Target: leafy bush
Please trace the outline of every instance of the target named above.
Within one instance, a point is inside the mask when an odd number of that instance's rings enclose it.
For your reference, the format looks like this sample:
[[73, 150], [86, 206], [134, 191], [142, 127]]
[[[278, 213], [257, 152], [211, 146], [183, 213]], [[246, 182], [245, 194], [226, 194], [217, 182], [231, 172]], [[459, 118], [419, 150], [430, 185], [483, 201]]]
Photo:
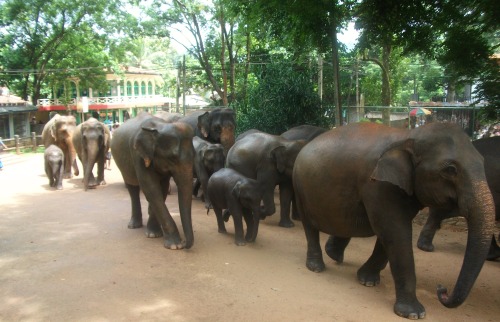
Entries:
[[250, 129], [257, 129], [272, 134], [280, 134], [294, 126], [305, 124], [327, 127], [330, 123], [325, 110], [322, 106], [313, 81], [313, 74], [311, 70], [303, 69], [299, 70], [289, 63], [284, 63], [269, 64], [262, 68], [258, 82], [248, 87], [248, 100], [246, 104], [237, 103], [237, 110], [238, 134]]

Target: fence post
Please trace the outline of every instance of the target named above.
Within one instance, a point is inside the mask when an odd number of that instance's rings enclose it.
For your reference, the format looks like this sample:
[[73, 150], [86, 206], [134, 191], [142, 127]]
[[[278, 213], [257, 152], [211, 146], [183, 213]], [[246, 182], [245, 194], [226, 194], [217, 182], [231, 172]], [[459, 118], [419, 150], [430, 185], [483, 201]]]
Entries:
[[20, 152], [20, 139], [19, 135], [15, 135], [14, 138], [15, 138], [15, 142], [16, 154], [18, 154], [19, 156]]
[[37, 147], [36, 132], [31, 132], [31, 134], [33, 149], [32, 147], [33, 152], [36, 152], [37, 151]]

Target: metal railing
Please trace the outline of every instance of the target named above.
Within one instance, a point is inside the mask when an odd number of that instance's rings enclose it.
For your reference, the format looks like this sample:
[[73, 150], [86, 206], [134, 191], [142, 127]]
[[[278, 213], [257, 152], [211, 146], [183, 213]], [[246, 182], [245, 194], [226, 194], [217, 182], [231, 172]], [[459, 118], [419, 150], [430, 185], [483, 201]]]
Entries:
[[[165, 98], [161, 95], [146, 95], [142, 96], [123, 96], [101, 97], [88, 97], [88, 104], [91, 105], [104, 104], [108, 105], [117, 104], [129, 104], [152, 103], [164, 103]], [[73, 105], [77, 105], [79, 99], [75, 98], [72, 98], [66, 101], [66, 100], [59, 99], [38, 99], [37, 106], [41, 106], [66, 105], [64, 104]]]
[[2, 139], [0, 136], [0, 140], [8, 147], [3, 149], [3, 151], [14, 151], [18, 154], [21, 154], [23, 149], [31, 149], [32, 152], [36, 152], [39, 146], [43, 146], [43, 144], [38, 144], [42, 142], [41, 135], [36, 135], [36, 132], [31, 132], [31, 137], [21, 137], [18, 135], [14, 135], [14, 138], [8, 139]]

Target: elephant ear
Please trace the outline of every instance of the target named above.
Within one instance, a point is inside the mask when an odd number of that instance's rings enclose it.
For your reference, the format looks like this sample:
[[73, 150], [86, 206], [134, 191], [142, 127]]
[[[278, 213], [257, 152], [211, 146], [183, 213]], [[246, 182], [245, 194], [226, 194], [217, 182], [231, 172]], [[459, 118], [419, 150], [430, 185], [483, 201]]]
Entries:
[[286, 156], [285, 158], [286, 147], [281, 145], [275, 148], [270, 152], [271, 158], [275, 161], [276, 167], [279, 173], [284, 173], [286, 169]]
[[204, 139], [208, 138], [210, 130], [210, 120], [211, 118], [209, 113], [207, 112], [205, 112], [205, 113], [199, 116], [198, 117], [198, 127]]
[[401, 144], [393, 145], [383, 153], [379, 159], [375, 168], [371, 175], [370, 179], [373, 180], [389, 182], [404, 190], [409, 195], [413, 195], [414, 168], [413, 161], [413, 147], [414, 141], [410, 139]]
[[240, 199], [241, 189], [241, 182], [237, 182], [231, 191], [231, 194], [238, 200]]
[[156, 138], [158, 135], [158, 131], [155, 127], [147, 126], [142, 126], [141, 130], [135, 139], [133, 147], [137, 152], [140, 157], [144, 160], [145, 167], [147, 168], [150, 166], [154, 156], [155, 147], [156, 143]]

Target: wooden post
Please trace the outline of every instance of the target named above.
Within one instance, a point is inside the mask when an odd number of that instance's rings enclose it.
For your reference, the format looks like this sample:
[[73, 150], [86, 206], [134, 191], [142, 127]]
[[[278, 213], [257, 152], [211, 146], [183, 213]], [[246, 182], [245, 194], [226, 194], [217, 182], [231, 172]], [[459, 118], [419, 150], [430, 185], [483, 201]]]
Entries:
[[33, 152], [36, 152], [37, 150], [37, 145], [36, 134], [35, 132], [31, 132], [32, 146], [33, 146], [32, 148]]
[[16, 154], [18, 154], [18, 156], [21, 152], [20, 151], [20, 139], [19, 135], [15, 135], [14, 138], [15, 138], [15, 142]]

